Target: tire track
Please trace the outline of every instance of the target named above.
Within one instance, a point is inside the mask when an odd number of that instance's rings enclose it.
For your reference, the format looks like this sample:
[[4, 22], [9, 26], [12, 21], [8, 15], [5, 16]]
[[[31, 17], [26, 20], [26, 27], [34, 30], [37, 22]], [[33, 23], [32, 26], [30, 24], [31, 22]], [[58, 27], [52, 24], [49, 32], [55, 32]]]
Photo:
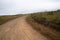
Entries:
[[11, 21], [6, 23], [1, 26], [2, 28], [0, 32], [0, 40], [47, 40], [47, 38], [37, 32], [26, 22], [26, 17], [28, 16], [22, 16], [24, 17], [20, 17]]

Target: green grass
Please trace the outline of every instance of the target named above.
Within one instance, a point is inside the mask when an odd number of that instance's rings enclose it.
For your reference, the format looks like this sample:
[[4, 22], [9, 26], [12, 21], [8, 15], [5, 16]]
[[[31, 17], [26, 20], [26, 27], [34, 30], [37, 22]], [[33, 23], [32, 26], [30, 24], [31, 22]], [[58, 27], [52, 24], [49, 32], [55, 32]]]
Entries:
[[4, 16], [0, 16], [0, 25], [1, 25], [9, 21], [18, 17], [24, 16], [21, 14], [18, 15], [10, 15]]

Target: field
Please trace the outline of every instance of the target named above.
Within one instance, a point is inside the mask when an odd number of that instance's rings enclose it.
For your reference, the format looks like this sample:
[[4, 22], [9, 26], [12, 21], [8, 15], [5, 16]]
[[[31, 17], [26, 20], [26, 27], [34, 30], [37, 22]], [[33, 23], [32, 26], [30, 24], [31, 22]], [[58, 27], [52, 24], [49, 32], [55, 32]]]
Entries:
[[18, 14], [20, 15], [10, 15], [4, 16], [0, 16], [0, 25], [1, 25], [9, 21], [18, 17], [22, 16], [22, 14]]
[[34, 20], [40, 23], [46, 25], [44, 26], [49, 26], [54, 29], [58, 31], [60, 31], [60, 11], [59, 10], [57, 11], [53, 11], [49, 12], [39, 13], [38, 14], [36, 13], [31, 15]]
[[52, 40], [60, 40], [60, 10], [58, 10], [56, 11], [44, 12], [39, 12], [31, 14], [28, 18], [27, 16], [27, 21], [30, 25], [31, 23], [31, 25], [35, 30], [48, 37]]
[[[35, 30], [43, 35], [46, 35], [44, 36], [52, 40], [60, 40], [60, 10], [56, 10], [58, 11], [54, 11], [44, 12], [40, 12], [29, 14], [24, 14], [25, 15], [27, 16], [26, 20], [32, 27], [33, 29], [34, 27], [34, 31]], [[19, 17], [23, 16], [23, 14], [18, 14], [19, 15], [12, 15], [4, 16], [0, 16], [0, 25], [1, 25], [9, 21]]]

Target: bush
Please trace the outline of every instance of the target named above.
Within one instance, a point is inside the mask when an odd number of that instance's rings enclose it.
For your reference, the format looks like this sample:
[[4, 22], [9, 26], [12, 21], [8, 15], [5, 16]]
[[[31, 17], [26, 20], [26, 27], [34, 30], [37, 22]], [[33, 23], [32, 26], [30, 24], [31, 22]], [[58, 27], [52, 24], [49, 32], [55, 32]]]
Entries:
[[47, 14], [49, 15], [53, 15], [53, 12], [48, 12]]
[[60, 12], [58, 11], [50, 11], [52, 12], [47, 12], [43, 13], [45, 12], [41, 13], [36, 13], [31, 15], [33, 19], [39, 23], [43, 24], [47, 26], [49, 26], [54, 29], [58, 31], [60, 31]]

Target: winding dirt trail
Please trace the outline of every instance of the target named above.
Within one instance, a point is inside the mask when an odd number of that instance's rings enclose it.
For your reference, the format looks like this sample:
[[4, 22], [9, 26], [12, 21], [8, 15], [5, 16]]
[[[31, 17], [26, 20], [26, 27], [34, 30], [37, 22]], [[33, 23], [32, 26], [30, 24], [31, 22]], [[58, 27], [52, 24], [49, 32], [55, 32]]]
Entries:
[[42, 35], [34, 30], [26, 21], [25, 18], [26, 20], [26, 16], [24, 16], [19, 18], [18, 18], [8, 22], [0, 26], [1, 27], [0, 32], [0, 40], [47, 40], [47, 38]]

